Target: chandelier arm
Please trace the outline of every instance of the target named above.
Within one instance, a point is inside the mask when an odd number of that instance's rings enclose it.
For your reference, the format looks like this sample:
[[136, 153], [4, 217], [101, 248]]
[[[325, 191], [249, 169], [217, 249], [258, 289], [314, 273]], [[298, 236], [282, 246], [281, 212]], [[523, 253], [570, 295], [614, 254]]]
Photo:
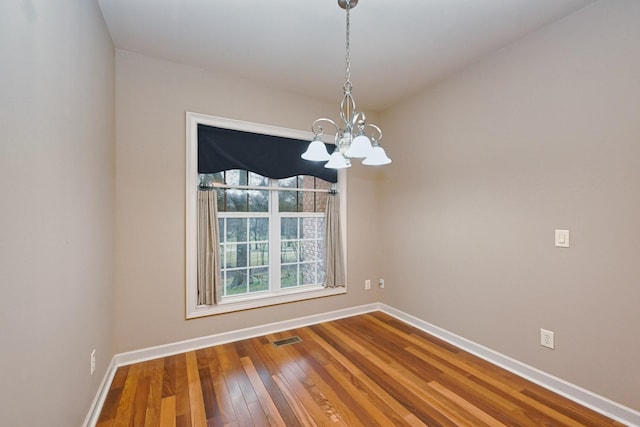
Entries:
[[377, 126], [373, 124], [367, 124], [364, 126], [372, 127], [377, 133], [378, 134], [376, 138], [376, 136], [372, 136], [372, 140], [379, 142], [382, 138], [382, 130]]
[[318, 118], [313, 122], [312, 127], [312, 132], [316, 135], [314, 136], [318, 137], [324, 134], [324, 129], [320, 123], [325, 122], [331, 124], [336, 130], [336, 134], [340, 131], [339, 127], [336, 122], [328, 118]]
[[363, 131], [363, 130], [366, 125], [366, 117], [364, 113], [365, 112], [357, 112], [353, 117], [351, 121], [351, 125], [353, 129], [357, 129], [359, 131], [357, 132]]

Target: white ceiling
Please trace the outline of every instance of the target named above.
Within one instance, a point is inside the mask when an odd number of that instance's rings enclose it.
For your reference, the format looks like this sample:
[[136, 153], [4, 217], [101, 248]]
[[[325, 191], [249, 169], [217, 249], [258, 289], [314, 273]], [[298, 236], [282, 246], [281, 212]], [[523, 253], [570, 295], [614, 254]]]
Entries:
[[[345, 12], [332, 0], [98, 0], [116, 48], [243, 77], [257, 83], [339, 103], [344, 82]], [[422, 89], [512, 42], [591, 3], [596, 0], [361, 0], [351, 13], [351, 78], [354, 96], [360, 108], [383, 110], [417, 89]]]

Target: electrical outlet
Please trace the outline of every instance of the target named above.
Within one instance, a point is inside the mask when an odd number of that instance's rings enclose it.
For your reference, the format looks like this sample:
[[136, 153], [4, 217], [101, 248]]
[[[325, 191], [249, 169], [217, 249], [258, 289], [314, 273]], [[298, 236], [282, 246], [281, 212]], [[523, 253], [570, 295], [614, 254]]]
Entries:
[[95, 371], [96, 367], [96, 349], [93, 349], [92, 353], [91, 351], [90, 366], [90, 371], [91, 375], [93, 375]]
[[384, 288], [385, 287], [385, 283], [384, 279], [380, 278], [382, 279], [379, 279], [379, 286], [380, 288]]
[[554, 332], [548, 330], [542, 329], [540, 329], [540, 344], [545, 347], [552, 349], [556, 348], [555, 347], [554, 338]]
[[366, 281], [365, 279], [365, 290], [370, 290], [371, 288], [371, 280], [367, 279]]

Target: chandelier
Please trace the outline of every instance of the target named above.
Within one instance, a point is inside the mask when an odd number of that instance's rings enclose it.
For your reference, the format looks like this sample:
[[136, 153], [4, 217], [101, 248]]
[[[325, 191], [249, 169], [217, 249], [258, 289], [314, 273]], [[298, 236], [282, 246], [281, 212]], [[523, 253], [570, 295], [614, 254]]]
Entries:
[[[312, 123], [312, 130], [315, 136], [301, 157], [306, 160], [315, 161], [328, 161], [323, 167], [333, 169], [341, 169], [350, 167], [352, 158], [363, 158], [363, 164], [372, 166], [383, 165], [391, 163], [380, 143], [382, 132], [378, 126], [366, 122], [366, 118], [364, 112], [357, 112], [354, 98], [352, 94], [352, 84], [350, 80], [350, 10], [357, 5], [358, 0], [338, 0], [339, 6], [346, 10], [346, 42], [344, 95], [340, 104], [340, 116], [342, 121], [340, 125], [328, 118], [319, 118]], [[331, 124], [335, 129], [335, 149], [330, 156], [322, 139], [324, 132], [323, 124]]]

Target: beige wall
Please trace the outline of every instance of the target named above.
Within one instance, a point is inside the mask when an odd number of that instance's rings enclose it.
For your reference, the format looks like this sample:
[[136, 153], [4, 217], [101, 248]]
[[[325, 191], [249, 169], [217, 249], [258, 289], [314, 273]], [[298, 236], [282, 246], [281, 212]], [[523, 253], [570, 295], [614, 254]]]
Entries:
[[[382, 301], [448, 330], [640, 411], [640, 261], [640, 2], [633, 0], [603, 0], [506, 48], [456, 76], [383, 114], [382, 121], [393, 163], [381, 181], [384, 238], [383, 274], [388, 284], [382, 295]], [[553, 246], [554, 228], [571, 229], [571, 249], [562, 249]], [[539, 346], [539, 328], [552, 329], [556, 335], [556, 351]]]
[[352, 168], [348, 177], [348, 231], [349, 293], [344, 295], [198, 319], [185, 320], [184, 282], [185, 278], [185, 112], [188, 111], [303, 130], [308, 129], [315, 118], [338, 113], [339, 96], [334, 104], [325, 104], [306, 98], [269, 89], [229, 76], [209, 74], [201, 70], [117, 50], [116, 69], [117, 136], [116, 163], [116, 270], [115, 352], [121, 352], [354, 306], [377, 301], [377, 290], [364, 291], [364, 279], [377, 277], [378, 259], [375, 245], [370, 244], [369, 231], [377, 226], [377, 198], [374, 173], [358, 166]]
[[[113, 309], [112, 302], [114, 195], [115, 174], [114, 161], [114, 49], [96, 2], [83, 0], [46, 1], [0, 1], [0, 285], [2, 292], [0, 305], [0, 426], [77, 426], [81, 424], [112, 356], [111, 342]], [[97, 349], [97, 372], [90, 377], [90, 353]]]

